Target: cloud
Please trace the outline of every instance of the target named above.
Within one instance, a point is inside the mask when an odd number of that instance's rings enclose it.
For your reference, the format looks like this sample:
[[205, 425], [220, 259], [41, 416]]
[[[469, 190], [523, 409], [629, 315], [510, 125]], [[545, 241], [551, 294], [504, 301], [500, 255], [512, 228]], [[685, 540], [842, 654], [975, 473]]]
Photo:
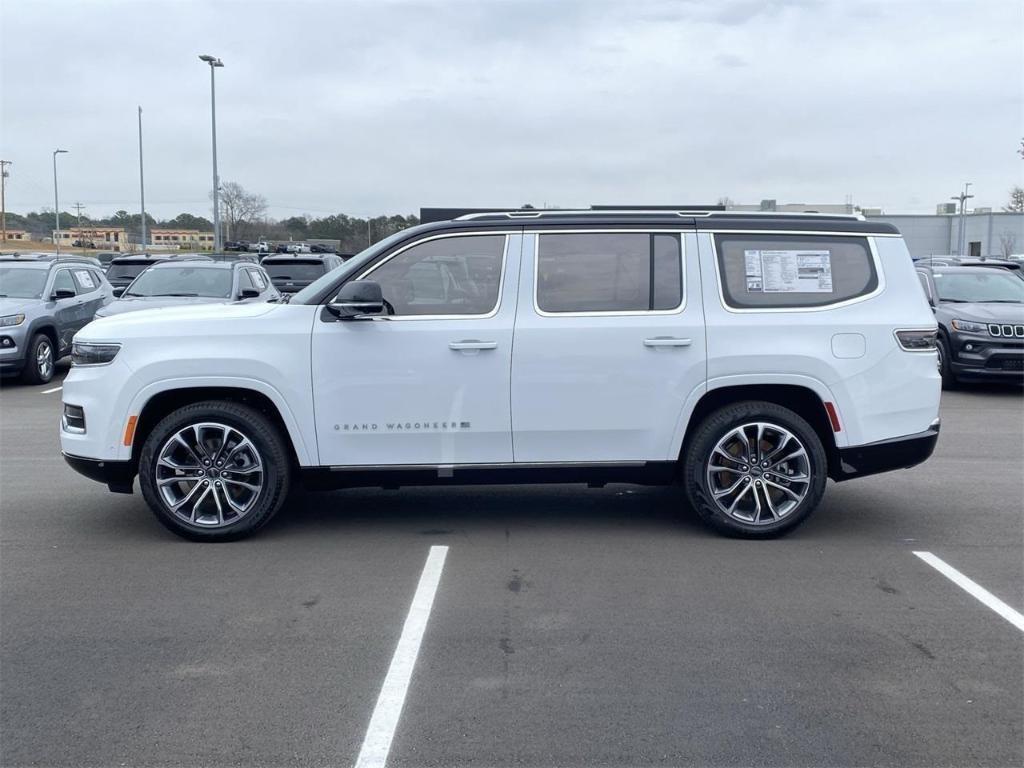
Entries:
[[[1018, 178], [1024, 23], [1019, 5], [998, 0], [965, 4], [727, 0], [723, 2], [596, 2], [591, 0], [464, 2], [53, 2], [9, 0], [0, 5], [0, 154], [13, 161], [7, 204], [16, 212], [41, 207], [52, 198], [50, 151], [60, 144], [72, 151], [61, 159], [62, 199], [86, 203], [91, 214], [137, 206], [136, 104], [144, 106], [148, 208], [159, 215], [207, 211], [210, 182], [209, 71], [195, 56], [217, 54], [227, 65], [216, 73], [220, 175], [266, 195], [274, 214], [410, 212], [422, 205], [585, 204], [604, 202], [714, 202], [722, 194], [738, 200], [854, 201], [899, 210], [926, 210], [970, 179], [979, 205], [999, 205]], [[61, 41], [56, 54], [41, 55], [51, 39]]]

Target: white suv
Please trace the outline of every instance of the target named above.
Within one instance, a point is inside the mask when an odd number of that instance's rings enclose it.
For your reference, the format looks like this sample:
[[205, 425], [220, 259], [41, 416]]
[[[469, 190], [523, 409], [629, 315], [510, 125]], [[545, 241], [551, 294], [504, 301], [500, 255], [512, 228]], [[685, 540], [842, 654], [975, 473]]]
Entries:
[[482, 213], [414, 227], [378, 243], [297, 293], [289, 304], [252, 304], [143, 311], [93, 322], [76, 335], [72, 369], [63, 387], [62, 449], [71, 467], [128, 494], [138, 473], [142, 494], [163, 525], [192, 540], [224, 540], [249, 535], [272, 518], [296, 482], [317, 490], [357, 486], [532, 482], [681, 484], [698, 515], [721, 531], [748, 537], [773, 536], [795, 527], [819, 505], [829, 476], [835, 481], [918, 464], [931, 455], [938, 436], [940, 384], [935, 347], [936, 324], [901, 237], [891, 225], [845, 216], [623, 210]]

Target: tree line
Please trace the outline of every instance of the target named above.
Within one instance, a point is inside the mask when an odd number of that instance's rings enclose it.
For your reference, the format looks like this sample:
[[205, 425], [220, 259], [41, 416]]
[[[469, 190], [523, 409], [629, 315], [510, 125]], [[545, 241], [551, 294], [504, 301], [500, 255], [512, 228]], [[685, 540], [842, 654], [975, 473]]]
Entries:
[[[276, 241], [320, 239], [340, 240], [340, 251], [355, 253], [390, 235], [419, 223], [417, 215], [388, 215], [366, 218], [339, 213], [320, 217], [300, 215], [278, 220], [267, 215], [267, 203], [263, 196], [247, 191], [235, 182], [226, 182], [221, 186], [220, 203], [222, 233], [225, 241], [266, 239]], [[61, 229], [82, 225], [82, 227], [123, 227], [129, 238], [138, 243], [141, 233], [141, 214], [119, 210], [110, 215], [95, 217], [62, 210], [60, 214]], [[6, 218], [7, 229], [21, 229], [30, 233], [33, 239], [50, 238], [55, 222], [53, 209], [45, 209], [23, 215], [7, 212]], [[188, 213], [181, 213], [171, 219], [158, 219], [146, 213], [146, 229], [159, 228], [189, 229], [208, 232], [213, 230], [212, 219]]]

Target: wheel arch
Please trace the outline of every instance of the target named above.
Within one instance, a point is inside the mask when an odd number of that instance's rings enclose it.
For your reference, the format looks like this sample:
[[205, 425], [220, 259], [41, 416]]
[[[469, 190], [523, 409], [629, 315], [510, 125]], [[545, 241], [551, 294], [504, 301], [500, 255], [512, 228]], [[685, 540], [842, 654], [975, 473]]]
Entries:
[[53, 347], [55, 361], [60, 358], [60, 352], [59, 337], [56, 329], [56, 325], [49, 319], [41, 319], [30, 325], [28, 332], [26, 334], [26, 340], [29, 344], [37, 333], [44, 333], [49, 339]]
[[836, 435], [832, 427], [823, 395], [807, 384], [783, 383], [754, 383], [709, 385], [709, 389], [699, 398], [689, 416], [678, 455], [680, 459], [684, 456], [693, 437], [706, 417], [715, 411], [736, 402], [757, 400], [773, 403], [790, 409], [807, 421], [820, 439], [828, 461], [828, 470], [830, 477], [838, 470], [840, 458]]
[[131, 462], [137, 467], [142, 447], [146, 439], [161, 419], [179, 408], [199, 402], [217, 400], [247, 405], [256, 409], [268, 418], [279, 430], [288, 447], [293, 462], [297, 466], [309, 463], [306, 448], [291, 413], [270, 395], [256, 388], [242, 385], [185, 385], [166, 388], [151, 394], [137, 411], [138, 415], [131, 450]]

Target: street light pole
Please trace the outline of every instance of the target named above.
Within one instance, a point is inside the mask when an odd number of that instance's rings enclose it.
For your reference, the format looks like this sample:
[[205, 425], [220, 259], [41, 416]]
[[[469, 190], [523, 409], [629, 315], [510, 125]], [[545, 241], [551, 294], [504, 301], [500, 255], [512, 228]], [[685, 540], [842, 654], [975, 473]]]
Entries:
[[143, 153], [142, 128], [142, 110], [140, 105], [138, 111], [139, 152], [140, 190], [141, 226], [141, 249], [145, 251], [147, 242], [146, 221], [146, 217], [144, 197]]
[[4, 160], [0, 160], [0, 242], [5, 244], [7, 240], [6, 221], [5, 190], [5, 184], [8, 173], [5, 167], [13, 163], [12, 161]]
[[57, 163], [56, 159], [58, 154], [67, 153], [67, 150], [59, 149], [53, 150], [54, 197], [55, 201], [55, 222], [56, 228], [54, 240], [56, 247], [56, 251], [58, 258], [60, 253], [60, 228], [59, 205], [57, 170]]
[[210, 55], [200, 55], [199, 59], [209, 64], [211, 75], [211, 115], [212, 137], [213, 183], [214, 245], [214, 249], [217, 253], [222, 250], [222, 243], [220, 227], [219, 202], [219, 181], [217, 163], [216, 118], [215, 93], [215, 69], [224, 66], [220, 59]]
[[959, 219], [959, 228], [957, 246], [957, 255], [962, 257], [965, 243], [965, 212], [966, 200], [973, 198], [975, 196], [967, 194], [968, 188], [973, 184], [969, 182], [964, 184], [964, 189], [960, 195], [951, 197], [950, 199], [959, 201], [960, 206]]

